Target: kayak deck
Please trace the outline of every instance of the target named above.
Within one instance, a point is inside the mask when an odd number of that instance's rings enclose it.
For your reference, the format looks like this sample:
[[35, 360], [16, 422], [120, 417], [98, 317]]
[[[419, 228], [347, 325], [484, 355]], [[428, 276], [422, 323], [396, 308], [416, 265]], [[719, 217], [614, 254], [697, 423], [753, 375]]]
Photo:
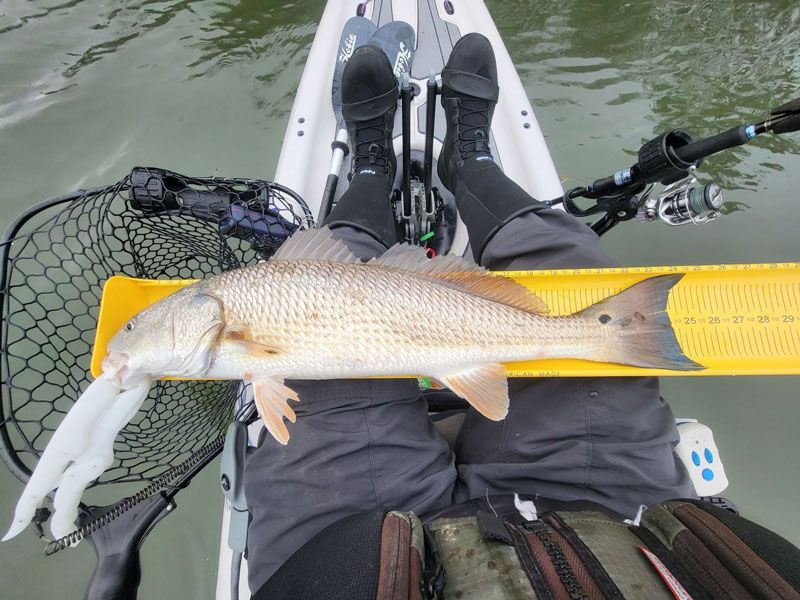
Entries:
[[[667, 310], [681, 348], [687, 356], [706, 368], [698, 371], [679, 371], [643, 368], [573, 359], [550, 359], [506, 364], [508, 377], [635, 376], [646, 375], [691, 376], [800, 374], [800, 263], [772, 263], [735, 265], [646, 267], [498, 272], [493, 275], [510, 277], [543, 299], [549, 308], [551, 316], [569, 315], [650, 277], [665, 274], [685, 274], [670, 294]], [[150, 304], [189, 284], [191, 280], [144, 280], [118, 276], [110, 278], [104, 288], [92, 361], [92, 375], [98, 377], [107, 342], [126, 321]]]
[[[478, 31], [491, 41], [497, 60], [500, 94], [493, 118], [491, 148], [495, 159], [507, 175], [536, 199], [549, 199], [561, 196], [563, 191], [544, 138], [529, 100], [502, 39], [484, 3], [454, 4], [453, 14], [448, 14], [443, 2], [432, 0], [405, 1], [375, 0], [366, 4], [365, 17], [372, 19], [379, 27], [393, 20], [406, 21], [416, 31], [416, 44], [411, 70], [411, 84], [422, 91], [411, 100], [411, 153], [424, 151], [426, 98], [425, 89], [429, 74], [441, 72], [453, 46], [462, 35]], [[286, 130], [274, 180], [297, 192], [306, 202], [314, 215], [318, 215], [331, 160], [331, 144], [336, 133], [336, 122], [331, 100], [331, 86], [335, 64], [333, 58], [345, 22], [355, 14], [360, 3], [356, 0], [327, 3], [306, 63]], [[440, 104], [437, 109], [433, 148], [434, 160], [439, 156], [445, 131], [444, 114]], [[468, 241], [464, 225], [458, 222], [451, 251], [462, 255], [466, 250]], [[402, 146], [399, 109], [395, 121], [394, 150], [399, 156]], [[339, 174], [338, 198], [346, 190], [348, 165], [346, 161]]]

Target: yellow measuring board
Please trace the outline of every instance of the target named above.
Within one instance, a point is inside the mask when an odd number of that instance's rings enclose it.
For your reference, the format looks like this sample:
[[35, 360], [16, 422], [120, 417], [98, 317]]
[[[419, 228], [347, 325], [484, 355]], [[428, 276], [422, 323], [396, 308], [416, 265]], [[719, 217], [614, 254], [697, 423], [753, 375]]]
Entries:
[[[685, 354], [707, 368], [699, 371], [657, 370], [571, 359], [554, 359], [511, 363], [507, 365], [510, 377], [675, 375], [679, 376], [800, 374], [800, 263], [768, 263], [760, 264], [611, 268], [497, 272], [492, 275], [511, 277], [546, 301], [552, 316], [572, 314], [649, 277], [666, 274], [685, 274], [670, 293], [667, 309], [678, 340]], [[117, 276], [109, 279], [104, 288], [91, 366], [92, 374], [98, 376], [108, 340], [133, 316], [149, 305], [193, 281], [145, 280]]]

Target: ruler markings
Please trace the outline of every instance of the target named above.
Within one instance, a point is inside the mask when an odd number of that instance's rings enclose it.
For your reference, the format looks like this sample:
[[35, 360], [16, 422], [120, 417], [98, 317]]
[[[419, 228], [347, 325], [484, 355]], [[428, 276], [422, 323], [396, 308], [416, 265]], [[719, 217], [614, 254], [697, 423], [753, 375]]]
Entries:
[[771, 329], [772, 330], [764, 330], [770, 342], [770, 347], [773, 352], [773, 356], [778, 356], [781, 354], [779, 340], [776, 339], [775, 330]]
[[684, 293], [684, 289], [679, 287], [679, 288], [673, 290], [670, 294], [670, 299], [673, 300], [674, 307], [676, 308], [679, 315], [685, 312], [683, 297]]
[[[687, 354], [713, 371], [729, 372], [800, 372], [800, 264], [785, 265], [789, 272], [781, 271], [770, 265], [663, 267], [550, 271], [557, 276], [571, 276], [579, 272], [580, 277], [540, 285], [542, 297], [548, 296], [554, 311], [562, 315], [573, 313], [629, 288], [634, 282], [662, 273], [673, 273], [682, 269], [695, 276], [683, 280], [669, 293], [668, 312], [677, 338]], [[616, 272], [616, 277], [605, 277]]]
[[698, 292], [699, 300], [701, 303], [698, 307], [700, 314], [698, 320], [705, 321], [705, 315], [709, 309], [708, 290], [705, 285], [698, 285]]
[[759, 310], [761, 313], [765, 313], [767, 311], [766, 304], [763, 297], [758, 292], [757, 286], [751, 282], [749, 285], [749, 293], [754, 295], [755, 300], [757, 301]]
[[752, 344], [747, 332], [743, 332], [742, 335], [743, 345], [746, 349], [747, 354], [750, 355], [752, 354]]
[[742, 335], [740, 330], [734, 330], [733, 339], [735, 343], [736, 352], [738, 356], [742, 356], [743, 352]]
[[767, 339], [765, 337], [765, 332], [762, 328], [756, 332], [758, 341], [757, 346], [757, 352], [765, 357], [772, 355]]
[[779, 357], [783, 356], [783, 352], [779, 337], [777, 334], [776, 330], [767, 330], [766, 333], [770, 340], [770, 344], [771, 348], [774, 348], [773, 353], [773, 357]]
[[756, 347], [755, 345], [756, 350], [760, 355], [765, 356], [768, 354], [768, 348], [763, 337], [763, 331], [755, 331], [756, 343]]
[[732, 338], [732, 332], [728, 332], [728, 330], [723, 329], [721, 334], [723, 339], [725, 343], [725, 346], [729, 356], [738, 356], [734, 350], [734, 346]]
[[696, 334], [697, 337], [696, 346], [698, 348], [700, 356], [707, 356], [707, 352], [703, 342], [702, 332], [692, 329], [693, 334]]
[[700, 342], [699, 337], [696, 330], [690, 329], [687, 333], [691, 335], [691, 341], [695, 356], [704, 356]]
[[695, 306], [695, 307], [699, 305], [699, 303], [697, 299], [697, 292], [696, 288], [692, 287], [691, 289], [690, 287], [690, 294], [693, 306]]
[[785, 330], [780, 330], [779, 335], [782, 340], [781, 346], [787, 350], [794, 349], [790, 339]]
[[698, 330], [699, 345], [702, 350], [702, 356], [706, 357], [710, 356], [708, 342], [705, 330]]
[[720, 295], [720, 291], [718, 286], [713, 286], [714, 296], [716, 305], [715, 308], [715, 312], [719, 312], [724, 311], [723, 304]]
[[709, 356], [717, 358], [722, 354], [720, 351], [720, 342], [716, 328], [707, 333], [707, 339], [709, 343]]
[[698, 330], [698, 336], [703, 356], [710, 356], [709, 348], [710, 348], [707, 337], [706, 330]]
[[748, 339], [750, 343], [749, 348], [749, 352], [752, 356], [754, 354], [758, 348], [757, 341], [756, 343], [754, 331], [751, 327], [748, 332]]
[[762, 295], [767, 298], [771, 311], [776, 312], [780, 308], [776, 308], [775, 299], [773, 294], [769, 293], [770, 289], [768, 284], [762, 283], [760, 286]]
[[729, 355], [725, 342], [725, 334], [721, 333], [719, 327], [715, 327], [713, 328], [715, 338], [717, 341], [717, 346], [718, 356], [725, 356]]
[[[744, 297], [744, 298], [748, 313], [752, 313], [753, 312], [753, 308], [751, 305], [749, 296], [745, 292]], [[738, 296], [740, 300], [742, 296], [741, 291], [741, 286], [737, 286], [737, 296]]]
[[777, 287], [780, 291], [781, 296], [784, 306], [787, 311], [791, 310], [792, 306], [789, 301], [787, 292], [786, 288], [787, 286], [782, 283]]
[[775, 339], [772, 335], [772, 329], [764, 329], [764, 337], [767, 338], [767, 345], [769, 346], [769, 350], [772, 354], [773, 357], [780, 356], [780, 352], [775, 344]]

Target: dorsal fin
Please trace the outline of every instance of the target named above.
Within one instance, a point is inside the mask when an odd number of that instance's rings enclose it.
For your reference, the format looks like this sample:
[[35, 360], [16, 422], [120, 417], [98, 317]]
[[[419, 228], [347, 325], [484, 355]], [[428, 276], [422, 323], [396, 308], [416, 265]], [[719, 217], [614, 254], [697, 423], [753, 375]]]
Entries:
[[535, 314], [547, 314], [549, 310], [545, 302], [522, 285], [507, 277], [487, 274], [461, 273], [456, 273], [451, 275], [438, 275], [434, 277], [438, 280], [442, 280], [458, 289], [492, 301]]
[[361, 262], [349, 249], [343, 241], [333, 238], [331, 231], [327, 226], [319, 229], [310, 229], [297, 231], [286, 241], [280, 247], [276, 253], [272, 256], [271, 260], [317, 260], [344, 263], [357, 263]]
[[437, 256], [431, 259], [427, 255], [425, 248], [404, 243], [394, 245], [379, 257], [372, 259], [370, 263], [383, 267], [397, 269], [422, 274], [430, 275], [447, 274], [459, 272], [482, 272], [486, 270], [471, 261], [458, 256], [450, 254]]
[[378, 266], [392, 268], [425, 275], [463, 291], [528, 312], [540, 314], [549, 312], [546, 304], [526, 288], [508, 278], [491, 276], [486, 269], [465, 258], [450, 254], [437, 256], [430, 260], [423, 248], [406, 244], [394, 245], [382, 255], [368, 263]]

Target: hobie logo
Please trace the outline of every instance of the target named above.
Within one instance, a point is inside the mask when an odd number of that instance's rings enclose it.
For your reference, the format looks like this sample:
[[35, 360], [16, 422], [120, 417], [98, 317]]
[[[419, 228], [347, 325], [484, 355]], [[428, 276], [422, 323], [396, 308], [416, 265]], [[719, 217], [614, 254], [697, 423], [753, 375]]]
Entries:
[[356, 34], [349, 34], [345, 40], [340, 50], [338, 58], [339, 62], [343, 63], [348, 61], [352, 55], [355, 49], [356, 39]]
[[395, 75], [399, 76], [408, 71], [412, 55], [411, 50], [402, 42], [400, 42], [400, 49], [397, 55], [393, 70]]
[[377, 175], [376, 171], [372, 169], [363, 169], [359, 171], [359, 174], [364, 174]]

